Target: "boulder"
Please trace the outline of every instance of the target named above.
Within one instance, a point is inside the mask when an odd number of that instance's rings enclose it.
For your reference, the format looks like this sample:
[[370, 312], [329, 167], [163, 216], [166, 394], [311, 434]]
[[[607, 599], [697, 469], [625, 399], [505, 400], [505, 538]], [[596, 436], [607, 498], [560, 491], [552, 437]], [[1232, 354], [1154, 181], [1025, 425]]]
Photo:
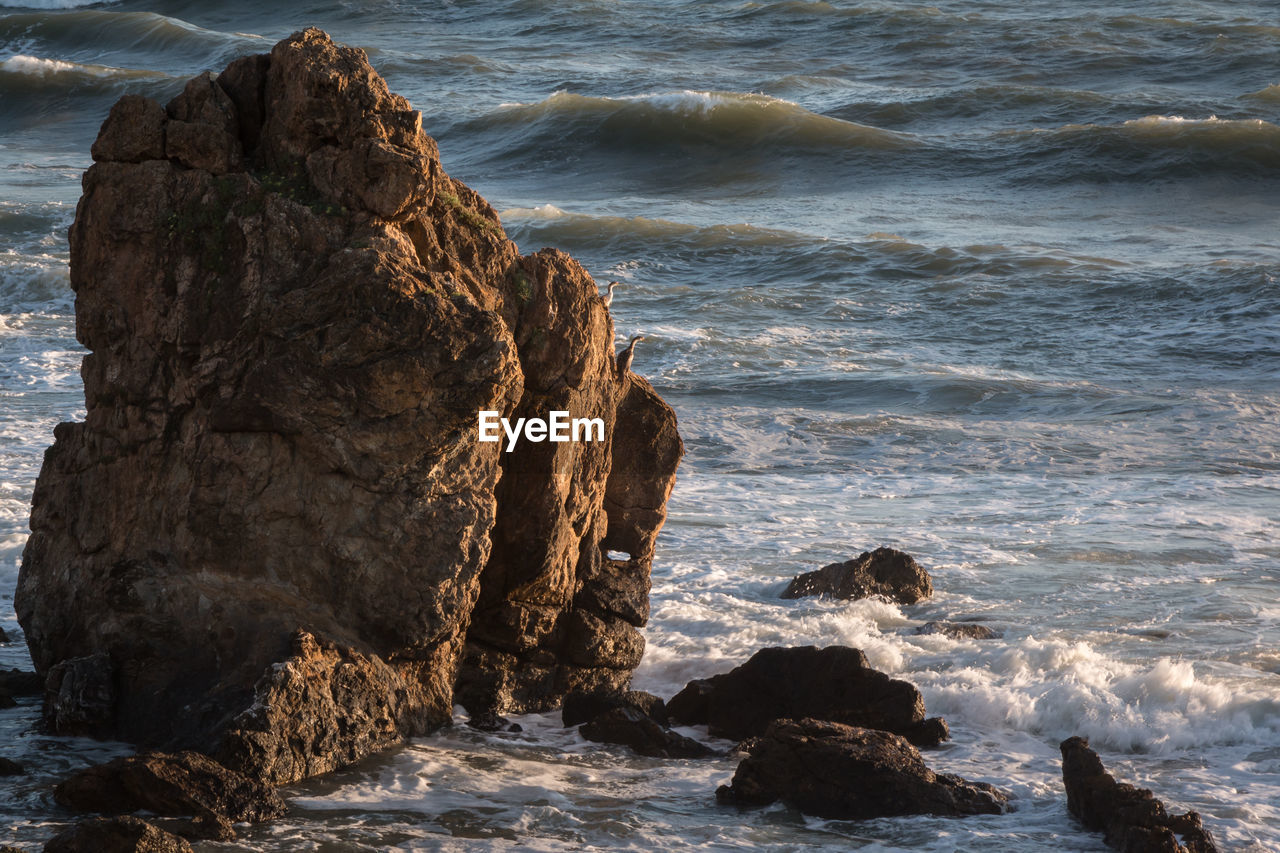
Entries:
[[39, 674], [32, 672], [26, 672], [15, 669], [0, 670], [0, 690], [15, 695], [25, 695], [29, 696], [40, 695], [44, 688], [44, 679]]
[[562, 709], [562, 723], [567, 727], [587, 722], [608, 711], [621, 707], [632, 708], [664, 727], [670, 726], [665, 704], [662, 699], [652, 694], [641, 691], [597, 692], [588, 693], [575, 691], [565, 696]]
[[[210, 753], [255, 778], [282, 784], [348, 764], [385, 746], [449, 723], [455, 702], [477, 713], [549, 711], [571, 690], [625, 689], [640, 658], [654, 545], [682, 451], [674, 414], [641, 376], [615, 374], [612, 320], [591, 277], [574, 259], [550, 248], [522, 257], [486, 200], [445, 172], [417, 111], [387, 88], [363, 54], [312, 28], [281, 41], [269, 54], [236, 59], [221, 74], [201, 74], [164, 107], [138, 95], [121, 98], [102, 126], [69, 239], [78, 336], [84, 347], [85, 421], [58, 425], [38, 480], [14, 606], [46, 691], [45, 716], [53, 730]], [[547, 418], [554, 409], [600, 422], [602, 441], [481, 442], [478, 414]]]
[[0, 776], [18, 775], [22, 775], [26, 772], [22, 765], [7, 758], [0, 757]]
[[866, 552], [846, 562], [831, 564], [815, 571], [803, 574], [793, 579], [781, 594], [785, 600], [809, 596], [822, 596], [839, 599], [858, 599], [879, 595], [900, 604], [913, 604], [932, 595], [932, 584], [928, 573], [911, 557], [903, 552], [884, 546], [872, 552]]
[[467, 723], [468, 727], [479, 731], [494, 732], [503, 731], [501, 732], [517, 733], [523, 731], [523, 727], [492, 711], [482, 711], [471, 715]]
[[928, 770], [917, 750], [901, 737], [887, 732], [810, 719], [784, 719], [773, 722], [762, 736], [750, 742], [748, 756], [739, 764], [730, 786], [721, 786], [716, 795], [721, 802], [746, 806], [762, 806], [779, 800], [805, 813], [829, 819], [865, 819], [912, 814], [952, 816], [1002, 813], [1009, 798], [991, 786]]
[[773, 721], [782, 718], [812, 718], [898, 733], [917, 745], [933, 746], [948, 738], [945, 722], [938, 719], [926, 720], [923, 699], [915, 686], [870, 668], [864, 655], [859, 649], [837, 646], [822, 649], [807, 647], [761, 649], [748, 661], [730, 672], [691, 682], [666, 705], [670, 718], [689, 724], [706, 724], [711, 735], [739, 740], [763, 734]]
[[161, 815], [213, 818], [215, 823], [258, 822], [282, 816], [288, 808], [273, 788], [235, 772], [203, 755], [192, 752], [169, 754], [152, 752], [121, 758], [80, 771], [57, 786], [53, 794], [57, 802], [72, 809], [117, 814], [142, 810]]
[[714, 755], [715, 751], [697, 741], [669, 730], [636, 708], [628, 706], [619, 706], [597, 715], [589, 722], [580, 727], [579, 731], [586, 739], [598, 742], [626, 745], [642, 756], [665, 758], [700, 758]]
[[1089, 829], [1103, 833], [1105, 843], [1123, 853], [1216, 853], [1217, 848], [1209, 831], [1203, 827], [1200, 815], [1193, 811], [1180, 815], [1169, 815], [1165, 806], [1150, 790], [1119, 782], [1106, 770], [1096, 752], [1089, 748], [1087, 739], [1076, 736], [1063, 741], [1060, 746], [1063, 759], [1063, 776], [1068, 810]]
[[931, 621], [915, 629], [914, 634], [921, 635], [941, 634], [956, 639], [970, 639], [983, 640], [1000, 638], [1002, 634], [984, 625], [973, 623], [961, 623], [938, 621]]
[[8, 635], [2, 627], [0, 627], [0, 643], [7, 643], [11, 641]]
[[192, 853], [192, 848], [188, 842], [139, 818], [130, 815], [112, 818], [99, 818], [83, 821], [56, 835], [45, 844], [44, 853]]

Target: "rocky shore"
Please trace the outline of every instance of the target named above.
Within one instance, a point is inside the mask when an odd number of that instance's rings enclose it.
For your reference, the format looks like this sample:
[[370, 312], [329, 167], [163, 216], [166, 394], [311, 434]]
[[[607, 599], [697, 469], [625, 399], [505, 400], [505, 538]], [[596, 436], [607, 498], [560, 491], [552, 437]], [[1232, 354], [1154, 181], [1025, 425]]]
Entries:
[[[486, 200], [446, 174], [418, 113], [374, 72], [365, 56], [312, 28], [190, 83], [166, 106], [132, 95], [117, 103], [101, 129], [70, 238], [79, 340], [84, 344], [85, 422], [59, 424], [36, 488], [15, 605], [37, 673], [0, 673], [0, 698], [39, 694], [50, 732], [127, 740], [140, 752], [68, 775], [51, 794], [60, 806], [93, 815], [49, 840], [46, 851], [181, 851], [288, 812], [277, 787], [334, 771], [448, 724], [460, 704], [480, 731], [518, 731], [503, 715], [555, 710], [585, 738], [673, 762], [724, 757], [728, 738], [738, 770], [715, 794], [723, 808], [754, 808], [780, 801], [801, 813], [840, 820], [909, 815], [999, 815], [1017, 806], [1002, 789], [930, 768], [921, 752], [949, 740], [948, 723], [928, 715], [917, 686], [872, 668], [862, 650], [843, 646], [758, 649], [742, 666], [694, 680], [669, 700], [629, 689], [644, 650], [650, 571], [683, 448], [673, 411], [645, 380], [615, 362], [613, 320], [593, 280], [575, 260], [553, 248], [521, 256]], [[1195, 813], [1170, 818], [1153, 794], [1114, 781], [1084, 740], [1062, 743], [1066, 807], [1120, 851], [1216, 851]], [[907, 554], [883, 547], [796, 577], [780, 597], [879, 598], [909, 606], [933, 595], [929, 573]], [[603, 442], [523, 442], [510, 449], [476, 439], [480, 411], [513, 419], [563, 411], [604, 423]], [[976, 641], [999, 636], [981, 624], [930, 622], [916, 630]], [[0, 757], [0, 774], [25, 771]]]

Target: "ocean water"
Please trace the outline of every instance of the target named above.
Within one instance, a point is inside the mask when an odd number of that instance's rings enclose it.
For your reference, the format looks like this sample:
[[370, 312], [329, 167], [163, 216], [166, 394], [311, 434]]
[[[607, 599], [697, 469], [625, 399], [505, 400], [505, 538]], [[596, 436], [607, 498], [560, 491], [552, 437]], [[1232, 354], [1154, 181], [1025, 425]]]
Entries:
[[[653, 614], [635, 686], [669, 697], [688, 680], [731, 668], [765, 645], [846, 644], [862, 648], [876, 667], [916, 683], [955, 736], [928, 763], [1008, 790], [1015, 810], [1004, 816], [835, 822], [808, 818], [781, 806], [746, 812], [715, 805], [714, 789], [733, 775], [732, 759], [661, 762], [585, 741], [550, 715], [521, 718], [523, 733], [484, 735], [459, 726], [326, 778], [289, 789], [290, 817], [197, 849], [234, 851], [691, 849], [1005, 851], [1106, 850], [1066, 814], [1056, 744], [1085, 734], [1120, 778], [1153, 788], [1174, 810], [1197, 809], [1226, 850], [1280, 850], [1280, 50], [1275, 4], [1253, 0], [936, 1], [496, 0], [430, 3], [323, 0], [301, 3], [0, 1], [0, 626], [20, 637], [11, 605], [33, 483], [55, 423], [84, 414], [65, 238], [96, 129], [121, 93], [170, 98], [187, 78], [313, 24], [368, 52], [375, 67], [422, 112], [449, 172], [489, 198], [523, 251], [553, 245], [575, 254], [599, 281], [621, 280], [612, 309], [620, 336], [645, 333], [634, 364], [677, 410], [687, 449], [654, 569]], [[39, 709], [29, 700], [0, 714], [0, 753], [28, 763], [34, 775], [1, 783], [0, 820], [20, 848], [34, 850], [69, 818], [47, 794], [53, 778], [121, 751], [121, 746], [50, 737], [33, 728]], [[931, 572], [937, 593], [920, 606], [777, 599], [791, 576], [884, 544], [908, 550]], [[1004, 635], [986, 642], [911, 633], [930, 619], [983, 622]], [[30, 666], [22, 642], [0, 646], [0, 666]]]

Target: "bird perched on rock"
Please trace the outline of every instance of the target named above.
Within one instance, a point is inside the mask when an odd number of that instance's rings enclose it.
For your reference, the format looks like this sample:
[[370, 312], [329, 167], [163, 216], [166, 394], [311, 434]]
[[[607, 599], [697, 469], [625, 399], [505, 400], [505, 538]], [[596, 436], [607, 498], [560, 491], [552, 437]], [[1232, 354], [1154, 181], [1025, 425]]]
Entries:
[[610, 281], [607, 286], [607, 292], [603, 298], [603, 302], [606, 307], [610, 306], [612, 302], [614, 288], [621, 283], [617, 281]]
[[630, 369], [634, 356], [634, 349], [637, 342], [645, 340], [644, 336], [637, 335], [631, 338], [630, 342], [624, 351], [617, 356], [617, 372], [619, 380], [625, 378]]

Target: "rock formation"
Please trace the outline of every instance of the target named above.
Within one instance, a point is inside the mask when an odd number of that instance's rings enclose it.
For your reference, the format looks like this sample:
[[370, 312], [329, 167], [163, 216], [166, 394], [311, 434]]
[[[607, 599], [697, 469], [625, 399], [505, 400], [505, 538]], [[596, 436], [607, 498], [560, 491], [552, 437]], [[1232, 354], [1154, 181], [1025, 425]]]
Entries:
[[1084, 738], [1072, 737], [1062, 742], [1063, 774], [1068, 810], [1089, 829], [1104, 833], [1104, 841], [1110, 846], [1125, 853], [1218, 853], [1210, 832], [1203, 827], [1200, 815], [1193, 811], [1180, 815], [1170, 815], [1161, 801], [1149, 790], [1116, 781]]
[[864, 819], [911, 814], [955, 816], [1002, 813], [1008, 798], [992, 786], [929, 770], [918, 752], [905, 739], [891, 733], [810, 719], [782, 719], [771, 724], [764, 734], [747, 745], [748, 755], [738, 766], [730, 786], [721, 786], [716, 795], [722, 802], [744, 805], [765, 805], [779, 800], [805, 813], [832, 819]]
[[[416, 112], [373, 71], [362, 51], [339, 46], [318, 30], [306, 30], [215, 75], [199, 75], [167, 107], [138, 96], [122, 97], [102, 126], [70, 236], [78, 338], [90, 351], [83, 363], [86, 421], [59, 425], [36, 487], [15, 605], [34, 660], [46, 683], [46, 716], [55, 729], [212, 752], [247, 774], [278, 784], [339, 767], [387, 744], [447, 722], [455, 700], [477, 713], [547, 709], [570, 689], [624, 688], [642, 653], [650, 564], [682, 449], [673, 413], [641, 377], [615, 377], [612, 321], [588, 273], [555, 249], [521, 256], [484, 199], [446, 174]], [[513, 419], [562, 411], [603, 422], [604, 441], [484, 443], [477, 439], [482, 409]]]
[[861, 650], [836, 645], [822, 649], [807, 647], [762, 649], [733, 671], [691, 682], [666, 704], [669, 717], [687, 724], [707, 724], [710, 735], [740, 740], [763, 734], [772, 722], [781, 718], [813, 718], [897, 733], [920, 746], [935, 746], [949, 737], [945, 722], [938, 718], [926, 720], [923, 698], [914, 685], [872, 669]]
[[192, 847], [183, 839], [132, 815], [112, 818], [98, 818], [78, 823], [54, 836], [44, 847], [44, 853], [192, 853]]
[[600, 713], [578, 729], [586, 739], [598, 742], [625, 745], [644, 756], [666, 758], [703, 758], [715, 754], [714, 750], [697, 741], [670, 730], [635, 707], [619, 706]]
[[846, 562], [831, 564], [815, 571], [803, 574], [793, 579], [781, 594], [785, 600], [809, 596], [822, 596], [840, 599], [858, 599], [873, 596], [882, 596], [901, 604], [913, 604], [932, 595], [932, 584], [928, 574], [913, 558], [903, 552], [884, 547], [865, 553]]
[[670, 726], [665, 704], [661, 698], [643, 691], [620, 691], [618, 692], [574, 692], [565, 696], [562, 708], [562, 721], [564, 726], [568, 727], [591, 721], [599, 715], [617, 708], [631, 708], [652, 719], [663, 727]]
[[967, 639], [984, 640], [1001, 638], [1002, 634], [984, 625], [973, 623], [962, 623], [939, 621], [931, 621], [913, 630], [915, 635], [928, 635], [939, 634], [956, 639]]

